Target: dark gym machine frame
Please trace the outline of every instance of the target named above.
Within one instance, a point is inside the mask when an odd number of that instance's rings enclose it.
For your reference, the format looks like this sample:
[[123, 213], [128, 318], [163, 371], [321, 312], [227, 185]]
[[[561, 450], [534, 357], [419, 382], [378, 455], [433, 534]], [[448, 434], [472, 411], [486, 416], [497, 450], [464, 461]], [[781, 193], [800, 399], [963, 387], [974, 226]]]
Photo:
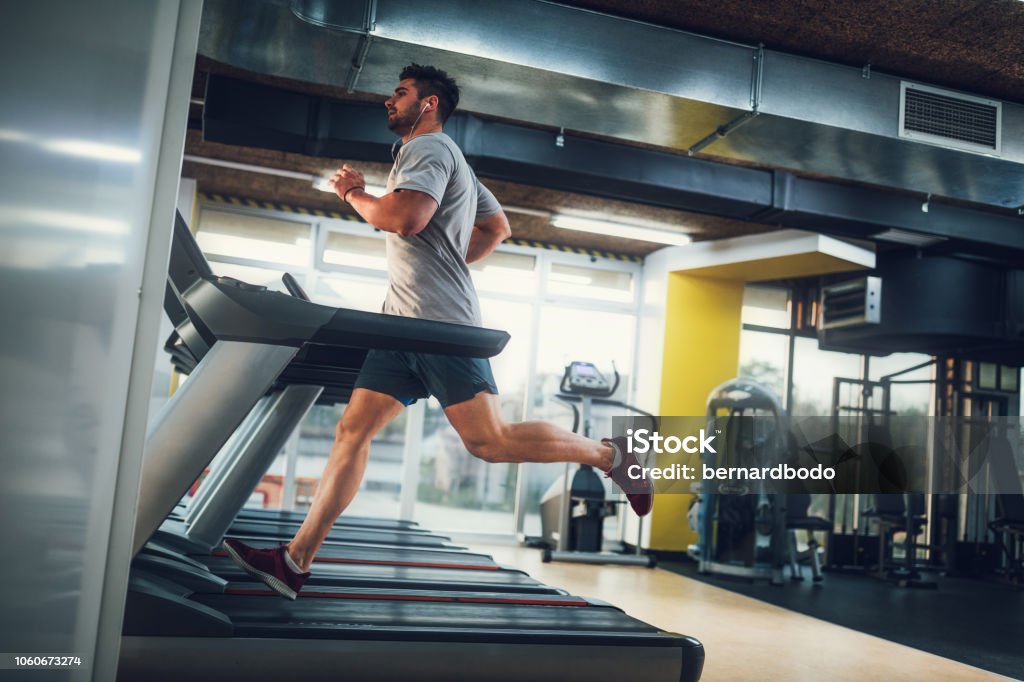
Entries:
[[[841, 570], [866, 572], [873, 577], [903, 587], [935, 589], [936, 583], [922, 579], [916, 560], [917, 549], [931, 549], [931, 544], [916, 542], [916, 536], [929, 524], [925, 509], [918, 509], [919, 498], [912, 494], [903, 493], [901, 503], [890, 500], [876, 500], [876, 507], [860, 510], [860, 494], [853, 496], [853, 515], [858, 521], [852, 536], [846, 533], [845, 516], [840, 532], [833, 531], [827, 544], [826, 563], [828, 570]], [[935, 363], [933, 359], [882, 377], [876, 381], [836, 376], [833, 381], [832, 416], [832, 432], [838, 434], [840, 412], [853, 413], [858, 417], [857, 441], [864, 443], [869, 442], [873, 427], [878, 427], [887, 434], [890, 417], [895, 414], [891, 408], [891, 387], [895, 384], [932, 384], [933, 380], [894, 380], [894, 378]], [[874, 570], [860, 563], [860, 542], [868, 538], [866, 524], [873, 518], [879, 525], [877, 559]], [[852, 537], [853, 564], [841, 565], [835, 560], [835, 543], [837, 538]], [[842, 385], [860, 386], [861, 405], [842, 405]], [[899, 565], [889, 560], [895, 545], [894, 536], [900, 529], [905, 533], [903, 562]], [[829, 519], [836, 519], [836, 496], [829, 496]], [[881, 408], [872, 407], [875, 389], [881, 389]], [[881, 418], [881, 424], [874, 424], [876, 417]], [[860, 531], [861, 525], [866, 529], [864, 535]]]
[[[543, 562], [553, 561], [573, 563], [629, 565], [653, 568], [656, 564], [656, 556], [642, 554], [643, 518], [638, 518], [637, 540], [633, 554], [572, 550], [569, 545], [572, 504], [587, 505], [587, 500], [573, 498], [571, 494], [572, 482], [570, 475], [571, 464], [567, 462], [564, 466], [561, 505], [559, 516], [557, 546], [553, 549], [547, 546], [543, 551]], [[656, 424], [656, 418], [647, 412], [621, 401], [611, 399], [620, 384], [620, 376], [613, 363], [614, 380], [610, 388], [602, 375], [598, 372], [599, 380], [590, 385], [584, 385], [571, 381], [572, 368], [578, 364], [585, 364], [597, 370], [593, 364], [573, 362], [566, 366], [560, 386], [561, 392], [554, 397], [573, 409], [574, 421], [572, 430], [588, 438], [592, 437], [592, 408], [594, 404], [621, 408], [648, 417]], [[623, 499], [612, 502], [622, 505]], [[580, 464], [581, 469], [587, 465]]]

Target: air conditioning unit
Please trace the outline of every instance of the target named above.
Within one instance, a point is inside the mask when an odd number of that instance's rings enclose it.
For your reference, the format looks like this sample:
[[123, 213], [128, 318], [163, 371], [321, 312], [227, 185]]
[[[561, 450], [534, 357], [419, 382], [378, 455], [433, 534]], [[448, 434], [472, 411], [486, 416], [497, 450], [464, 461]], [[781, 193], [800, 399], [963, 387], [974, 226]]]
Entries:
[[900, 352], [959, 357], [1024, 367], [1024, 269], [1009, 269], [971, 260], [948, 256], [921, 256], [894, 252], [880, 258], [874, 275], [823, 285], [817, 337], [822, 350], [879, 355]]
[[882, 281], [880, 277], [870, 276], [822, 287], [820, 313], [818, 329], [823, 330], [848, 327], [879, 324], [881, 320], [881, 293]]

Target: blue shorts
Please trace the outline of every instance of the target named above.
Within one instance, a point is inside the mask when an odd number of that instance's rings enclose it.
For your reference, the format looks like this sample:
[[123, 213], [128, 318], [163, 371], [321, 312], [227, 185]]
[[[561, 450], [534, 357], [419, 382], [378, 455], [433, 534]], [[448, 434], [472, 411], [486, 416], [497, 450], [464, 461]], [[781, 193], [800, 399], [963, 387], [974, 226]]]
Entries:
[[472, 399], [478, 393], [484, 391], [494, 394], [498, 392], [489, 361], [485, 359], [398, 351], [372, 350], [368, 353], [354, 386], [389, 395], [405, 405], [410, 405], [419, 399], [434, 395], [444, 408]]

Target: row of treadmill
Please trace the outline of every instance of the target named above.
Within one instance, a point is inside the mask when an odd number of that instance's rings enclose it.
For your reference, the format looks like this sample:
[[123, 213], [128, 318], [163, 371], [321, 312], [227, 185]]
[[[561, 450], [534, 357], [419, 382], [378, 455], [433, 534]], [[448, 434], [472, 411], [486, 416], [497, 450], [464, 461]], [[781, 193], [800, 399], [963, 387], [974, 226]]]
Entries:
[[[310, 302], [296, 282], [285, 276], [290, 296], [214, 275], [179, 214], [176, 224], [164, 307], [176, 329], [167, 345], [176, 368], [190, 376], [152, 423], [147, 435], [119, 669], [120, 680], [220, 679], [389, 680], [699, 680], [705, 655], [699, 641], [652, 627], [607, 604], [568, 594], [409, 522], [341, 516], [319, 553], [308, 582], [296, 601], [286, 601], [239, 569], [219, 548], [224, 537], [237, 537], [255, 546], [274, 546], [292, 537], [303, 519], [299, 513], [244, 509], [247, 500], [293, 430], [313, 404], [345, 402], [367, 351], [373, 347], [492, 358], [509, 340], [505, 332], [326, 307]], [[194, 497], [185, 494], [204, 470], [209, 471]]]

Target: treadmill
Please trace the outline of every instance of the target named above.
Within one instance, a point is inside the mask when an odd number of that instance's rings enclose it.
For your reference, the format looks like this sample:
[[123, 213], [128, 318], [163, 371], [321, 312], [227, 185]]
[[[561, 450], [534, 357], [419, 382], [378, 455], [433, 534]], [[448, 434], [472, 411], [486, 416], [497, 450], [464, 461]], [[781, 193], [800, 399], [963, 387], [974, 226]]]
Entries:
[[[243, 505], [313, 401], [333, 403], [338, 395], [345, 395], [344, 386], [331, 387], [331, 398], [323, 398], [323, 389], [278, 378], [271, 390], [261, 398], [224, 445], [200, 488], [187, 504], [179, 503], [154, 536], [164, 546], [201, 559], [220, 546], [222, 539], [229, 534], [256, 546], [273, 546], [293, 535], [302, 516], [294, 513], [279, 525], [258, 525], [268, 515], [247, 513]], [[499, 566], [488, 555], [468, 553], [414, 523], [340, 516], [335, 531], [318, 553], [317, 562], [350, 565], [376, 565], [463, 570], [510, 570]], [[215, 276], [184, 221], [176, 220], [164, 307], [175, 328], [165, 345], [178, 371], [191, 374], [217, 341], [201, 334], [204, 323], [194, 324], [181, 293]], [[302, 300], [309, 298], [290, 274], [283, 277], [290, 294]], [[319, 378], [321, 382], [346, 373], [327, 365]], [[339, 571], [334, 569], [317, 573], [335, 575]], [[272, 511], [271, 522], [280, 514]]]
[[[124, 679], [180, 679], [201, 670], [204, 676], [228, 680], [291, 676], [297, 673], [308, 679], [409, 680], [432, 679], [504, 680], [586, 678], [591, 679], [698, 680], [705, 656], [698, 640], [655, 629], [606, 604], [561, 596], [524, 595], [520, 602], [501, 594], [475, 593], [468, 597], [439, 590], [378, 590], [359, 594], [350, 588], [340, 595], [317, 590], [293, 602], [262, 594], [199, 592], [192, 583], [206, 579], [202, 573], [173, 580], [134, 569], [126, 606], [119, 678]], [[167, 404], [148, 434], [133, 549], [138, 552], [263, 393], [292, 366], [308, 364], [311, 357], [353, 378], [369, 347], [493, 357], [509, 338], [504, 332], [329, 308], [222, 278], [203, 278], [180, 294], [195, 328], [215, 342], [190, 379]]]
[[[269, 468], [283, 445], [314, 402], [325, 402], [322, 395], [329, 389], [330, 396], [347, 395], [354, 377], [348, 372], [339, 373], [333, 365], [322, 366], [321, 385], [295, 383], [295, 379], [280, 380], [256, 404], [224, 447], [222, 454], [189, 504], [175, 511], [167, 529], [202, 541], [214, 538], [218, 545], [226, 523], [234, 519], [233, 535], [246, 538], [288, 538], [296, 532], [302, 520], [301, 515], [239, 515], [251, 491]], [[208, 278], [213, 278], [213, 273], [186, 226], [176, 222], [170, 273], [163, 307], [176, 327], [165, 347], [171, 353], [172, 361], [179, 371], [190, 374], [216, 342], [193, 324], [180, 293]], [[426, 547], [437, 549], [451, 548], [450, 539], [404, 523], [377, 520], [341, 517], [328, 535], [327, 542]], [[285, 283], [294, 296], [308, 301], [306, 294], [290, 275], [285, 275]], [[343, 385], [327, 386], [324, 380], [341, 376], [344, 380]], [[233, 499], [222, 494], [225, 489], [238, 491]], [[302, 373], [315, 374], [308, 366]]]
[[[279, 379], [270, 393], [261, 398], [222, 449], [194, 497], [185, 504], [179, 503], [154, 536], [159, 553], [202, 561], [232, 580], [246, 579], [220, 549], [222, 539], [229, 534], [258, 547], [273, 547], [292, 535], [301, 516], [293, 513], [282, 526], [254, 532], [245, 523], [268, 515], [243, 509], [253, 487], [257, 484], [284, 442], [308, 409], [308, 401], [290, 400], [288, 383]], [[444, 579], [451, 589], [477, 589], [482, 584], [502, 584], [501, 575], [482, 576], [465, 571], [515, 572], [504, 579], [512, 590], [536, 590], [535, 584], [525, 582], [524, 572], [497, 565], [488, 555], [470, 553], [435, 540], [413, 547], [396, 545], [382, 532], [366, 533], [372, 528], [415, 534], [417, 538], [436, 537], [414, 523], [342, 516], [334, 527], [363, 532], [361, 536], [350, 534], [322, 545], [317, 557], [316, 581], [328, 584], [352, 584], [352, 569], [358, 569], [360, 585], [377, 580], [393, 585], [402, 581], [418, 584], [428, 582], [424, 569], [445, 569]], [[191, 373], [213, 345], [197, 333], [178, 291], [185, 291], [204, 278], [213, 278], [213, 273], [183, 221], [176, 221], [165, 309], [176, 328], [166, 346], [178, 371]], [[308, 297], [290, 275], [285, 275], [285, 284], [293, 295], [305, 301]], [[299, 385], [299, 393], [310, 388]], [[270, 512], [271, 520], [281, 514]]]

